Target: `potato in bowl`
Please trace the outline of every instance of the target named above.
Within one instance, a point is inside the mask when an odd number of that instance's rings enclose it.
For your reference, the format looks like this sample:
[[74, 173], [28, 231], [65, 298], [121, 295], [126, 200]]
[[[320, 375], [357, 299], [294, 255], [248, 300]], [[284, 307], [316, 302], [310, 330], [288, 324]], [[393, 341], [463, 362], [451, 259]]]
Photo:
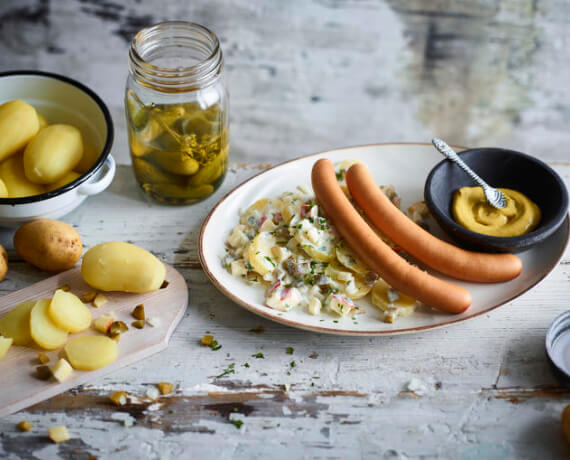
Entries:
[[[110, 152], [113, 140], [113, 126], [111, 116], [104, 102], [91, 90], [79, 82], [60, 75], [34, 71], [0, 72], [0, 114], [8, 102], [9, 113], [14, 111], [14, 105], [27, 116], [27, 132], [9, 141], [0, 142], [0, 175], [5, 187], [0, 184], [0, 226], [11, 226], [42, 217], [56, 219], [68, 213], [84, 201], [86, 197], [103, 191], [112, 181], [115, 171], [115, 164]], [[60, 139], [62, 134], [59, 128], [53, 129], [57, 125], [71, 126], [75, 135], [65, 128], [67, 140], [63, 144], [71, 158], [72, 168], [67, 164], [60, 166], [58, 161], [56, 174], [44, 180], [34, 176], [34, 172], [26, 174], [25, 150], [30, 147], [28, 167], [30, 171], [40, 165], [39, 174], [46, 174], [41, 168], [51, 164], [48, 147], [46, 154], [45, 144], [52, 144], [54, 139]], [[41, 134], [44, 140], [31, 148], [32, 138]], [[73, 128], [80, 133], [82, 147], [80, 156], [76, 133]], [[15, 192], [9, 190], [23, 185], [29, 187]], [[29, 113], [34, 109], [38, 118], [34, 121]], [[45, 137], [52, 138], [52, 142], [46, 142]], [[50, 135], [42, 134], [47, 128]], [[0, 131], [4, 129], [0, 119]]]

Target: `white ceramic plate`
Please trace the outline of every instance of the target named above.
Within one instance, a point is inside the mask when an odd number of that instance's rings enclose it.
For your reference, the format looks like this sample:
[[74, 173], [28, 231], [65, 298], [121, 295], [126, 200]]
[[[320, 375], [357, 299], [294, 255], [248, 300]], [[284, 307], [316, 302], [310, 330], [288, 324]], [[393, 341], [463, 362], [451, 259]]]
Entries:
[[[403, 201], [402, 209], [423, 198], [424, 183], [429, 171], [441, 160], [441, 155], [429, 144], [382, 144], [339, 149], [308, 156], [279, 165], [250, 179], [225, 196], [212, 211], [202, 226], [199, 251], [202, 265], [207, 275], [218, 289], [228, 297], [251, 312], [286, 325], [318, 332], [349, 335], [385, 335], [407, 333], [447, 326], [481, 315], [514, 299], [537, 284], [555, 267], [562, 256], [568, 241], [569, 226], [568, 218], [557, 232], [543, 243], [519, 254], [524, 266], [522, 274], [516, 279], [506, 283], [482, 284], [452, 281], [465, 287], [472, 293], [473, 303], [465, 313], [458, 315], [445, 314], [426, 307], [421, 307], [411, 316], [400, 318], [393, 324], [382, 323], [382, 313], [367, 300], [360, 299], [354, 303], [366, 310], [366, 314], [359, 315], [357, 321], [346, 318], [339, 318], [325, 313], [319, 316], [312, 316], [302, 308], [286, 312], [279, 312], [263, 305], [264, 293], [263, 288], [246, 285], [242, 280], [232, 276], [222, 267], [221, 260], [225, 253], [224, 243], [231, 230], [238, 222], [238, 213], [260, 198], [275, 197], [288, 190], [295, 190], [297, 185], [310, 186], [310, 175], [312, 166], [319, 158], [328, 158], [334, 162], [355, 158], [365, 163], [379, 184], [394, 184]], [[430, 230], [440, 237], [447, 239], [433, 221]], [[452, 280], [439, 274], [442, 278]]]

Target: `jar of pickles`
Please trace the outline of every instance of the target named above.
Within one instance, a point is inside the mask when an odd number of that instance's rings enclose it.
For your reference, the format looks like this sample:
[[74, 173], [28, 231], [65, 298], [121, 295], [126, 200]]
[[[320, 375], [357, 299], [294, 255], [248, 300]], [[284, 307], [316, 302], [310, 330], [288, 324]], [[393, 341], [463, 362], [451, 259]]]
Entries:
[[190, 204], [204, 199], [212, 194], [222, 182], [228, 167], [229, 132], [228, 125], [228, 96], [223, 71], [224, 63], [221, 47], [215, 34], [206, 28], [197, 24], [179, 21], [172, 21], [157, 24], [139, 31], [131, 43], [129, 54], [129, 74], [126, 87], [125, 106], [130, 150], [134, 172], [138, 182], [146, 194], [161, 202], [169, 204]]

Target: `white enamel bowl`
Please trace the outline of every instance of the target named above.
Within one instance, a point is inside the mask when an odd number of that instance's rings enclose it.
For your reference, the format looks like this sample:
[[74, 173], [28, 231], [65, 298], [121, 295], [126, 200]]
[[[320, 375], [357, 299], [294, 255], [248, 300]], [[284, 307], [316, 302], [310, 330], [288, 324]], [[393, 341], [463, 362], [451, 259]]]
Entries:
[[0, 226], [11, 226], [39, 218], [60, 218], [80, 205], [88, 196], [100, 193], [110, 185], [115, 174], [115, 163], [110, 153], [113, 140], [113, 123], [108, 109], [103, 101], [91, 90], [79, 82], [60, 75], [36, 71], [17, 71], [0, 73], [0, 104], [15, 99], [21, 99], [33, 105], [50, 123], [68, 123], [80, 129], [85, 141], [101, 152], [98, 160], [91, 169], [74, 181], [61, 188], [39, 195], [20, 198], [0, 198]]

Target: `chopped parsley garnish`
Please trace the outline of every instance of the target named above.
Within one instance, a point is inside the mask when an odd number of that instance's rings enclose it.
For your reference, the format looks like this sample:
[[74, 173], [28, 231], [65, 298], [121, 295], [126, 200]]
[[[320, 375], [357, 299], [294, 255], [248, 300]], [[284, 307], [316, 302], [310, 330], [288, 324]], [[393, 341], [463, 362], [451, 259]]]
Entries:
[[269, 262], [271, 263], [273, 267], [276, 267], [276, 265], [270, 257], [266, 256], [264, 258]]
[[216, 378], [221, 378], [226, 376], [230, 374], [235, 374], [235, 363], [231, 363], [220, 375], [216, 376]]
[[290, 363], [290, 367], [292, 368], [296, 367], [296, 363], [295, 361], [291, 361]]
[[237, 419], [233, 419], [229, 421], [238, 429], [240, 429], [244, 422], [241, 420]]
[[247, 270], [252, 271], [253, 269], [253, 268], [249, 261], [246, 261], [246, 265], [245, 263]]
[[247, 362], [242, 365], [242, 366], [246, 368], [249, 368], [250, 366], [248, 362]]
[[286, 353], [290, 355], [292, 355], [294, 352], [294, 348], [292, 347], [287, 347], [286, 349]]
[[211, 344], [208, 346], [214, 351], [216, 351], [222, 348], [222, 345], [220, 344], [215, 340], [213, 340]]
[[259, 352], [258, 353], [251, 355], [253, 357], [257, 359], [263, 359], [265, 358], [263, 353]]

